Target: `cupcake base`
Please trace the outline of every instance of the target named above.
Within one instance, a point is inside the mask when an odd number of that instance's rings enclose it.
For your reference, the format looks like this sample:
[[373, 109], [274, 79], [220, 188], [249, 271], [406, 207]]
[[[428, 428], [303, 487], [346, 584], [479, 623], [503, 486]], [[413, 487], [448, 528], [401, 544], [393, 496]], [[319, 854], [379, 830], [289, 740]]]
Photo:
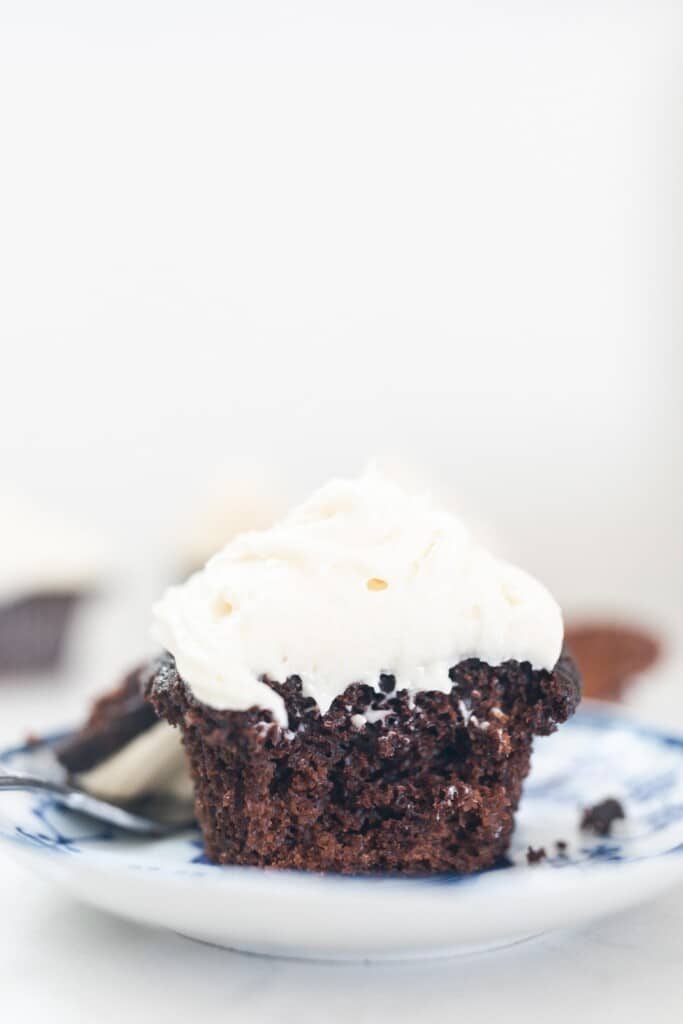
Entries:
[[507, 850], [524, 779], [528, 773], [533, 735], [550, 733], [576, 709], [580, 694], [579, 676], [572, 661], [564, 656], [553, 673], [532, 671], [529, 665], [510, 662], [494, 669], [473, 659], [451, 669], [453, 688], [449, 694], [423, 693], [411, 700], [406, 691], [395, 692], [393, 676], [381, 676], [378, 689], [351, 684], [324, 716], [302, 693], [298, 677], [269, 684], [285, 699], [290, 728], [285, 732], [273, 723], [267, 710], [219, 711], [198, 702], [177, 673], [173, 660], [166, 656], [151, 675], [147, 693], [158, 714], [181, 728], [194, 779], [197, 817], [203, 832], [207, 857], [213, 862], [345, 873], [394, 872], [414, 875], [444, 872], [473, 872], [493, 865]]

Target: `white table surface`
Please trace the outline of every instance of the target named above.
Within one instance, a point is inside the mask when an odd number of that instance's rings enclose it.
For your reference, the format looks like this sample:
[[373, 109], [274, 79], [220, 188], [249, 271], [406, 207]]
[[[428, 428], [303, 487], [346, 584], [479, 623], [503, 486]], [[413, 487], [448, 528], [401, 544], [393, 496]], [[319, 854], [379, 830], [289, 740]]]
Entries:
[[[169, 933], [147, 929], [81, 906], [67, 895], [18, 866], [0, 848], [0, 1003], [4, 1020], [67, 1022], [95, 1019], [100, 1023], [159, 1019], [165, 1022], [226, 1019], [254, 1022], [391, 1021], [495, 1020], [524, 1021], [541, 1013], [557, 1024], [578, 1019], [596, 1021], [619, 1013], [620, 1022], [680, 1022], [683, 991], [683, 888], [676, 889], [657, 901], [583, 929], [552, 933], [505, 950], [447, 960], [393, 965], [334, 965], [267, 959], [207, 947]], [[93, 609], [91, 641], [69, 665], [68, 679], [3, 683], [0, 741], [5, 745], [21, 737], [29, 727], [41, 730], [77, 720], [87, 695], [102, 689], [101, 668], [95, 673], [93, 664], [117, 666], [125, 615], [110, 605]], [[672, 629], [668, 660], [647, 685], [633, 690], [630, 701], [644, 716], [683, 726], [683, 708], [678, 687], [679, 641]], [[129, 616], [134, 619], [138, 612], [129, 602]]]
[[259, 958], [207, 947], [176, 936], [142, 928], [83, 907], [20, 870], [0, 855], [0, 897], [3, 909], [0, 925], [0, 986], [4, 1020], [67, 1022], [94, 1020], [99, 1022], [216, 1020], [277, 1021], [282, 1024], [330, 1021], [423, 1021], [504, 1019], [512, 1023], [548, 1018], [555, 1022], [612, 1018], [618, 1011], [620, 1021], [678, 1022], [681, 1018], [683, 935], [683, 889], [642, 908], [577, 932], [554, 934], [498, 952], [416, 964], [359, 966], [316, 964]]

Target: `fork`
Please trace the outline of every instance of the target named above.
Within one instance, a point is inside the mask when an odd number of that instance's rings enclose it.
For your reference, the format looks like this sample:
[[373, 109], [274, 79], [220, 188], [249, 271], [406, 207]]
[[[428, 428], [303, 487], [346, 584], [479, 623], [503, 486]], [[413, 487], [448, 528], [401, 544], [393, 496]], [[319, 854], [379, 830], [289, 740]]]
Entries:
[[29, 773], [14, 770], [10, 772], [0, 768], [0, 791], [28, 791], [49, 793], [57, 803], [69, 809], [136, 835], [157, 838], [172, 834], [190, 826], [194, 821], [190, 818], [172, 822], [156, 820], [132, 812], [115, 804], [99, 799], [74, 786]]

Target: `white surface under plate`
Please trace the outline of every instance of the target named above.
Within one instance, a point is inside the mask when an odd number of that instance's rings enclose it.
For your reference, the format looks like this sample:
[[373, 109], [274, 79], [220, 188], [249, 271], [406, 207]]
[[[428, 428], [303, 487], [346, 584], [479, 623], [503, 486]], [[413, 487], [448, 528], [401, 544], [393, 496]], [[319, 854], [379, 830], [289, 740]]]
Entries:
[[[580, 924], [643, 902], [683, 878], [683, 739], [640, 725], [603, 707], [589, 706], [551, 738], [538, 742], [507, 865], [472, 876], [442, 876], [425, 879], [326, 876], [238, 867], [215, 867], [204, 860], [199, 833], [191, 831], [157, 842], [134, 840], [56, 807], [50, 799], [26, 794], [4, 794], [0, 803], [0, 836], [27, 865], [66, 888], [79, 900], [141, 923], [164, 927], [205, 942], [265, 954], [325, 959], [383, 959], [436, 956], [504, 945], [555, 928]], [[601, 839], [578, 832], [580, 808], [610, 795], [621, 799], [627, 811], [626, 821], [615, 826], [612, 836]], [[44, 750], [21, 748], [0, 755], [0, 765], [39, 767]], [[528, 845], [545, 847], [549, 859], [529, 867], [524, 856]], [[556, 840], [568, 843], [565, 857], [557, 853]]]

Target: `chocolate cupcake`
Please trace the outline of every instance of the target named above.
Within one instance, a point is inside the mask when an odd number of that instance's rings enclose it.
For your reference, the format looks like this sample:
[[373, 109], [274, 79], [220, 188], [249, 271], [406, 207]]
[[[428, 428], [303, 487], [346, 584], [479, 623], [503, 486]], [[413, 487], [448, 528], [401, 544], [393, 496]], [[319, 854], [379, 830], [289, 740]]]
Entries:
[[79, 602], [96, 589], [101, 563], [98, 546], [91, 536], [45, 516], [34, 504], [14, 494], [0, 496], [0, 674], [50, 671], [59, 666], [63, 656], [68, 630]]
[[241, 535], [182, 586], [170, 588], [155, 608], [155, 633], [167, 652], [150, 674], [146, 692], [158, 713], [181, 729], [194, 780], [195, 805], [208, 856], [213, 862], [341, 872], [470, 872], [492, 866], [507, 850], [535, 735], [548, 734], [573, 713], [581, 694], [578, 674], [570, 659], [562, 655], [563, 628], [559, 608], [546, 590], [528, 574], [494, 558], [474, 542], [460, 522], [435, 506], [428, 496], [411, 496], [373, 471], [358, 480], [331, 482], [273, 529]]

